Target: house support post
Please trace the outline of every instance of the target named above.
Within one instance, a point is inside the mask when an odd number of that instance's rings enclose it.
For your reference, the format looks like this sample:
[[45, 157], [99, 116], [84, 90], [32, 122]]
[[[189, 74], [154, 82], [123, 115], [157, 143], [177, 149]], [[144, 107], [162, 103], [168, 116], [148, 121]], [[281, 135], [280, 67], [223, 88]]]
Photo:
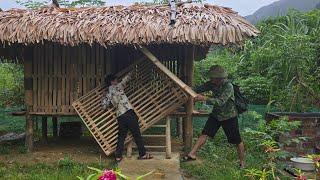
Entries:
[[[185, 106], [186, 108], [186, 117], [184, 120], [183, 126], [184, 132], [184, 139], [185, 151], [188, 152], [190, 151], [192, 147], [193, 131], [192, 120], [193, 106], [193, 99], [191, 96]], [[194, 63], [194, 59], [195, 47], [193, 46], [188, 46], [185, 50], [185, 58], [186, 66], [185, 64], [186, 72], [186, 84], [190, 87], [194, 86], [193, 85], [194, 69], [193, 70]]]
[[33, 148], [33, 117], [29, 114], [32, 110], [33, 100], [33, 88], [32, 69], [32, 63], [33, 55], [32, 48], [28, 47], [26, 48], [25, 48], [23, 53], [24, 67], [24, 83], [25, 95], [26, 115], [25, 114], [26, 122], [26, 135], [25, 144], [27, 148], [27, 152], [32, 152]]

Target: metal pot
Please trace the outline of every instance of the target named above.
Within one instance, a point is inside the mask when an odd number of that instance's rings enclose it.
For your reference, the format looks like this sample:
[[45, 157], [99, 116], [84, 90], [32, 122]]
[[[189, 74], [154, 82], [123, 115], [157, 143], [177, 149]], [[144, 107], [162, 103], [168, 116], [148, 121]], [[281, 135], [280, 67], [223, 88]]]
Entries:
[[302, 170], [303, 171], [314, 171], [315, 169], [314, 163], [311, 159], [307, 158], [297, 157], [298, 158], [293, 158], [289, 159], [293, 162], [293, 165], [294, 167]]

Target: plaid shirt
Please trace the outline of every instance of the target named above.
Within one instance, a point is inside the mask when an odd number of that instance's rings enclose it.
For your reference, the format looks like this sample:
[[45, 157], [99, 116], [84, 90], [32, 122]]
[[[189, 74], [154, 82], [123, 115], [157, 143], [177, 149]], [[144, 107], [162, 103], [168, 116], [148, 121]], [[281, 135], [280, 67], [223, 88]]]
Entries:
[[121, 82], [120, 82], [116, 85], [110, 85], [108, 88], [108, 92], [104, 98], [102, 100], [102, 105], [104, 109], [105, 109], [112, 104], [116, 109], [116, 111], [117, 117], [118, 117], [126, 112], [131, 109], [134, 109], [129, 101], [129, 100], [124, 91], [124, 89], [127, 83], [131, 78], [130, 79], [130, 75], [128, 75], [124, 77]]

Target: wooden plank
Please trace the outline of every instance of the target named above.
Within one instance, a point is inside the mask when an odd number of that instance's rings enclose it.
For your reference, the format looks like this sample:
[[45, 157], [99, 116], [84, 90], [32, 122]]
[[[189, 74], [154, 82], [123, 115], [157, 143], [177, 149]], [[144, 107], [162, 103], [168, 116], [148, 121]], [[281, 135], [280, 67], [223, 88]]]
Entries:
[[65, 46], [60, 47], [62, 48], [62, 52], [61, 67], [61, 76], [62, 74], [61, 82], [61, 103], [62, 107], [61, 108], [62, 113], [66, 113], [67, 112], [66, 109], [67, 104], [66, 99], [66, 79], [67, 77], [66, 73], [66, 69], [67, 53], [66, 55], [67, 47]]
[[57, 44], [56, 46], [57, 52], [57, 59], [54, 61], [57, 61], [56, 67], [57, 71], [56, 70], [56, 75], [60, 75], [60, 77], [57, 77], [57, 82], [56, 86], [57, 92], [57, 113], [60, 112], [62, 112], [61, 106], [62, 104], [62, 73], [62, 50], [61, 45]]
[[51, 108], [53, 104], [53, 67], [53, 43], [48, 43], [48, 51], [49, 51], [47, 55], [48, 67], [48, 72], [47, 74], [49, 75], [48, 80], [48, 97], [46, 107], [47, 105], [46, 112], [52, 113], [52, 108]]
[[38, 58], [36, 50], [36, 46], [33, 46], [33, 64], [32, 62], [33, 70], [33, 78], [32, 76], [33, 84], [33, 97], [32, 112], [36, 112], [38, 110], [36, 109], [37, 103], [37, 91], [38, 91], [37, 87], [38, 83], [38, 79], [36, 75], [38, 74]]
[[[42, 47], [39, 49], [41, 54], [41, 60], [40, 58], [41, 64], [41, 74], [42, 76], [46, 74], [45, 72], [46, 64], [45, 55], [46, 49], [44, 45], [39, 47]], [[40, 86], [41, 94], [41, 102], [40, 104], [41, 108], [41, 112], [46, 112], [44, 111], [45, 103], [45, 82], [46, 82], [45, 78], [41, 78], [41, 88]]]
[[69, 110], [70, 100], [70, 96], [71, 90], [70, 86], [71, 82], [70, 76], [71, 76], [71, 47], [66, 47], [66, 60], [65, 58], [66, 66], [66, 91], [65, 102], [66, 112], [70, 112]]

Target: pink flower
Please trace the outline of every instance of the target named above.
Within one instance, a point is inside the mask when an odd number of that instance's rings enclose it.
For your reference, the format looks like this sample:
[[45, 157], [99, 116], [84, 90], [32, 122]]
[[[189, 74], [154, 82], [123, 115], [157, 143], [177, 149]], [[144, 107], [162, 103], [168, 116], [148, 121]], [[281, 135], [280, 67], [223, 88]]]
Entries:
[[314, 157], [313, 160], [315, 162], [319, 162], [320, 160], [320, 156], [318, 157]]
[[115, 172], [111, 170], [104, 170], [103, 175], [99, 177], [99, 180], [116, 180], [117, 179], [116, 176]]

